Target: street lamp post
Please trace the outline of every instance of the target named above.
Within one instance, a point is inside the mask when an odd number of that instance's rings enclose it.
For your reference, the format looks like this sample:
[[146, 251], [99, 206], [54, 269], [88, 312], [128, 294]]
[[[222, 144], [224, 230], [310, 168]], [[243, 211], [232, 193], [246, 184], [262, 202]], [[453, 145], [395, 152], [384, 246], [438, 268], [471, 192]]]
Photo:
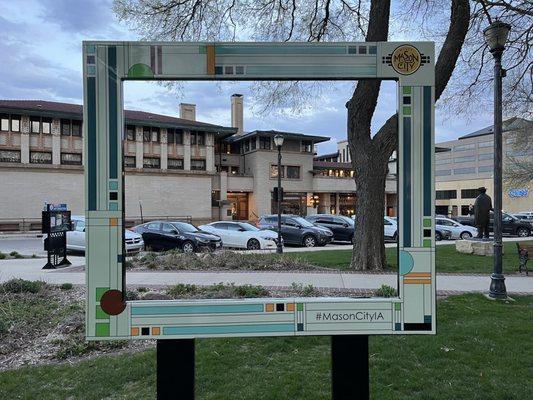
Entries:
[[505, 71], [502, 68], [501, 64], [502, 56], [511, 26], [500, 21], [494, 21], [484, 31], [485, 40], [495, 61], [494, 70], [494, 125], [493, 129], [494, 135], [494, 172], [493, 176], [494, 196], [494, 261], [489, 294], [490, 298], [501, 299], [507, 297], [505, 282], [502, 267], [502, 155], [502, 77]]
[[277, 244], [277, 248], [276, 252], [279, 254], [283, 253], [282, 239], [281, 230], [281, 199], [282, 195], [281, 178], [281, 159], [282, 161], [281, 149], [284, 141], [284, 137], [280, 134], [274, 135], [274, 142], [277, 148], [278, 152], [277, 176], [278, 180], [277, 185], [277, 194], [276, 198], [277, 204], [277, 212], [278, 216], [277, 220], [278, 224], [277, 229], [278, 237]]

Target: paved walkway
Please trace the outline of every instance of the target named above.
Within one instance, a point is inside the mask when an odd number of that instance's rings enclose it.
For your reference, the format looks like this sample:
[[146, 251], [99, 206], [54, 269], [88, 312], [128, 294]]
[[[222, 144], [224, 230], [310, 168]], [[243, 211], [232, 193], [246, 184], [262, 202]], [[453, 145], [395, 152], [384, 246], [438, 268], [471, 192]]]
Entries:
[[[165, 272], [143, 271], [144, 272], [128, 272], [126, 276], [128, 284], [137, 285], [171, 285], [179, 283], [206, 285], [219, 283], [252, 284], [273, 287], [287, 287], [294, 283], [326, 288], [361, 289], [375, 289], [384, 284], [396, 287], [398, 277], [394, 274], [343, 273], [336, 271], [315, 273], [317, 272], [193, 272], [189, 271], [171, 272]], [[40, 280], [56, 284], [69, 282], [75, 284], [85, 284], [85, 273], [76, 268], [84, 265], [84, 257], [69, 257], [74, 266], [58, 270], [41, 270], [46, 260], [40, 259], [6, 260], [0, 262], [0, 282], [6, 281], [13, 278], [21, 278], [29, 280]], [[487, 292], [490, 284], [490, 275], [454, 275], [444, 274], [437, 277], [437, 291], [482, 292]], [[506, 277], [506, 285], [509, 293], [524, 293], [533, 294], [533, 273], [530, 277], [512, 275]]]

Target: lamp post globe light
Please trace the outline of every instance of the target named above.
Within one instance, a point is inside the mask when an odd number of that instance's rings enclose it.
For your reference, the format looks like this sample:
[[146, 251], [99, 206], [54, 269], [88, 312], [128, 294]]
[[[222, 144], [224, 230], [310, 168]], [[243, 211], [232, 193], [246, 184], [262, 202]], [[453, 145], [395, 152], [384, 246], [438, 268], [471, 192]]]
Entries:
[[276, 196], [277, 208], [277, 220], [278, 224], [277, 229], [278, 237], [277, 244], [277, 248], [276, 252], [279, 254], [283, 253], [282, 241], [281, 228], [281, 202], [282, 198], [281, 175], [281, 159], [282, 161], [281, 149], [284, 141], [284, 137], [280, 134], [276, 134], [274, 137], [274, 143], [277, 148], [278, 152], [277, 175], [278, 180], [277, 183], [277, 192]]
[[494, 21], [484, 31], [485, 40], [493, 57], [495, 62], [494, 69], [494, 124], [493, 128], [494, 136], [494, 172], [493, 176], [494, 196], [494, 261], [489, 294], [490, 298], [501, 299], [507, 297], [505, 282], [502, 267], [502, 77], [505, 76], [505, 72], [502, 68], [501, 64], [502, 56], [511, 26], [500, 21]]

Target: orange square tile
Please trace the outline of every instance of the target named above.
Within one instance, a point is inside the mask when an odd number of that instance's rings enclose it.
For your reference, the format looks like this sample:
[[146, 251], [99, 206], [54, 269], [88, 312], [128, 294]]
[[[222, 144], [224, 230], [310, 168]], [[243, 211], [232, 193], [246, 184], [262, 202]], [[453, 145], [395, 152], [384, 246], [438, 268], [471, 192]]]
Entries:
[[152, 335], [160, 335], [160, 327], [152, 327], [151, 332]]
[[139, 328], [137, 327], [132, 327], [131, 330], [131, 336], [138, 336], [139, 334]]
[[109, 221], [109, 225], [112, 226], [117, 226], [118, 224], [118, 218], [110, 218]]
[[268, 312], [273, 312], [274, 310], [274, 304], [266, 304], [265, 307], [265, 311]]
[[291, 312], [294, 311], [295, 308], [294, 303], [288, 303], [286, 306], [286, 310]]

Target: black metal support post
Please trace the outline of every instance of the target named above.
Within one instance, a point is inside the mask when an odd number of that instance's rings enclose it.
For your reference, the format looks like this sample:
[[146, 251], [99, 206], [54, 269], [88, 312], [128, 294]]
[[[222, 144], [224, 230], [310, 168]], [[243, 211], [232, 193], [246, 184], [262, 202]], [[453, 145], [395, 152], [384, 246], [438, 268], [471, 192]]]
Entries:
[[157, 400], [194, 400], [195, 386], [195, 343], [194, 339], [173, 339], [169, 340], [157, 340]]
[[365, 400], [369, 399], [369, 370], [368, 335], [341, 335], [331, 337], [332, 382], [332, 400]]
[[494, 170], [493, 181], [494, 191], [494, 257], [493, 272], [491, 276], [491, 280], [489, 296], [496, 299], [506, 298], [507, 296], [505, 281], [502, 268], [502, 68], [501, 63], [503, 50], [497, 50], [492, 53], [495, 61], [494, 70]]
[[277, 242], [277, 248], [276, 252], [279, 254], [283, 253], [282, 239], [281, 230], [281, 176], [281, 163], [282, 159], [281, 150], [281, 146], [277, 146], [278, 150], [278, 167], [277, 198], [277, 206], [278, 222], [277, 231], [278, 235]]

